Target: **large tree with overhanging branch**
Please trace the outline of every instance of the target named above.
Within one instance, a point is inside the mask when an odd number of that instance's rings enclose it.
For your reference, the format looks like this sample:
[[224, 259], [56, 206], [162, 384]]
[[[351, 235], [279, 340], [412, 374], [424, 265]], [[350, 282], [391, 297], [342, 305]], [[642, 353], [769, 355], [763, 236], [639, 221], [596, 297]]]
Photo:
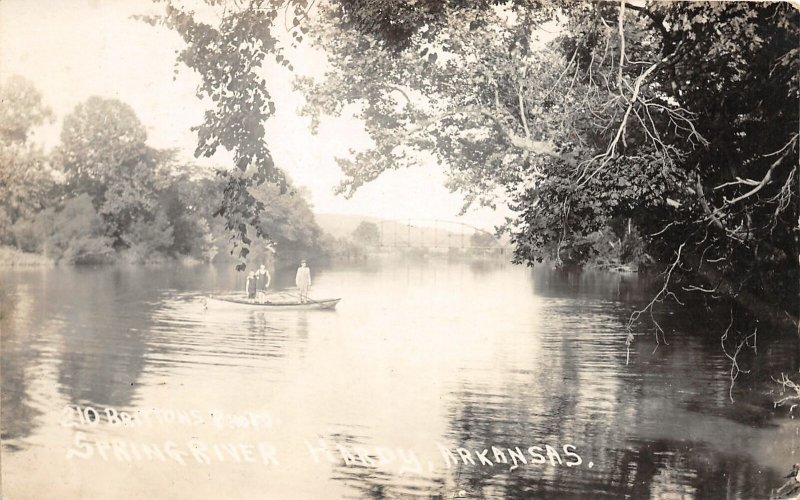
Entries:
[[[198, 154], [211, 155], [221, 146], [234, 152], [234, 167], [225, 173], [229, 180], [220, 212], [246, 248], [246, 225], [258, 226], [260, 207], [248, 192], [252, 185], [281, 181], [282, 175], [271, 158], [263, 124], [275, 113], [262, 65], [269, 57], [291, 69], [290, 54], [282, 43], [312, 43], [327, 52], [330, 69], [322, 80], [296, 78], [314, 129], [322, 117], [356, 109], [374, 145], [338, 160], [345, 174], [338, 191], [348, 196], [386, 171], [417, 164], [433, 156], [449, 175], [449, 187], [463, 193], [468, 203], [509, 205], [518, 215], [507, 224], [518, 262], [532, 263], [550, 257], [558, 263], [579, 263], [587, 258], [590, 237], [620, 218], [630, 220], [643, 236], [646, 253], [664, 269], [664, 285], [645, 308], [632, 314], [630, 330], [663, 301], [695, 296], [729, 307], [731, 320], [722, 344], [732, 354], [750, 343], [757, 317], [798, 332], [798, 59], [798, 11], [787, 3], [576, 2], [559, 4], [529, 0], [339, 0], [315, 5], [307, 1], [211, 1], [219, 17], [211, 23], [170, 2], [164, 20], [187, 42], [178, 59], [202, 75], [199, 92], [211, 105], [198, 129]], [[658, 323], [653, 323], [657, 341], [664, 340]]]
[[[211, 157], [221, 148], [233, 154], [232, 168], [219, 170], [218, 174], [225, 179], [223, 198], [215, 214], [223, 217], [240, 260], [236, 268], [243, 271], [252, 240], [248, 237], [249, 228], [254, 228], [257, 236], [268, 239], [261, 216], [267, 207], [251, 190], [266, 183], [276, 184], [282, 193], [288, 189], [284, 172], [276, 167], [265, 136], [265, 122], [276, 114], [276, 105], [269, 91], [269, 83], [264, 74], [265, 60], [270, 59], [291, 70], [292, 66], [286, 55], [287, 47], [301, 42], [310, 5], [307, 0], [283, 2], [258, 0], [208, 0], [201, 2], [211, 14], [206, 19], [181, 2], [154, 0], [165, 5], [164, 15], [142, 18], [152, 24], [165, 25], [177, 32], [187, 44], [177, 57], [177, 61], [198, 73], [201, 79], [196, 95], [210, 104], [202, 123], [194, 127], [199, 140], [194, 154], [198, 157]], [[290, 33], [289, 42], [283, 41], [282, 31]]]

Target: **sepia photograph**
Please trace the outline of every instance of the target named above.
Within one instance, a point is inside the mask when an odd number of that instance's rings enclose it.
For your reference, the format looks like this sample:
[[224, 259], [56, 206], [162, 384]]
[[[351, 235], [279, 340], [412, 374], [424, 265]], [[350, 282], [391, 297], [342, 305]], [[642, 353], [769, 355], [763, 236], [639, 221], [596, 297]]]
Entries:
[[800, 493], [800, 2], [607, 0], [0, 0], [0, 500], [437, 499], [797, 499]]

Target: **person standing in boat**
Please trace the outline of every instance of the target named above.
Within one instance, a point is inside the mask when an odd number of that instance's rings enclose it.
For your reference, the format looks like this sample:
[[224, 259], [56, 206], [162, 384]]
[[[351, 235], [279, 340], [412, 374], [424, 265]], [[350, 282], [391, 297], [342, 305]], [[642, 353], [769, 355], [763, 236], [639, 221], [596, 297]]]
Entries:
[[257, 288], [256, 279], [256, 273], [252, 271], [247, 275], [246, 286], [247, 298], [252, 301], [254, 301], [256, 297]]
[[302, 260], [300, 266], [297, 271], [295, 283], [299, 290], [301, 303], [306, 303], [308, 300], [308, 293], [311, 282], [310, 269], [306, 265], [306, 260]]
[[262, 264], [259, 269], [256, 273], [256, 289], [260, 303], [266, 301], [266, 291], [269, 286], [271, 281], [271, 277], [265, 266]]

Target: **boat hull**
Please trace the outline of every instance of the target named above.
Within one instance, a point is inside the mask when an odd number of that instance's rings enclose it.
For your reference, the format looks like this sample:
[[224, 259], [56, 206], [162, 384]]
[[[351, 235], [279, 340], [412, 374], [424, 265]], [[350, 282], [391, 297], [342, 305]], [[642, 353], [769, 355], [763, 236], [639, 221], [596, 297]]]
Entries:
[[333, 299], [315, 300], [304, 303], [279, 301], [252, 302], [246, 299], [221, 297], [208, 297], [208, 304], [218, 306], [228, 306], [232, 307], [274, 311], [305, 310], [329, 310], [334, 309], [337, 304], [341, 299], [337, 298]]

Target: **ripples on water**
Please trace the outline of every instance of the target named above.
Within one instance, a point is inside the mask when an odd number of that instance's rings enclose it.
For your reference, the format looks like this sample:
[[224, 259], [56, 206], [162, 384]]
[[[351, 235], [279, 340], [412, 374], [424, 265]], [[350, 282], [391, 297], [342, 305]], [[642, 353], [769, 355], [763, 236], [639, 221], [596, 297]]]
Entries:
[[[761, 364], [739, 382], [734, 405], [728, 399], [730, 365], [718, 345], [719, 322], [702, 312], [668, 308], [660, 313], [669, 344], [658, 346], [643, 324], [626, 365], [625, 326], [630, 312], [650, 298], [642, 278], [605, 274], [566, 275], [491, 262], [383, 262], [315, 270], [314, 297], [343, 297], [336, 311], [274, 312], [217, 308], [205, 301], [206, 294], [242, 289], [241, 276], [226, 269], [209, 267], [67, 269], [6, 273], [2, 282], [2, 399], [3, 483], [10, 498], [23, 498], [44, 490], [60, 498], [218, 498], [400, 498], [410, 496], [449, 498], [623, 498], [753, 498], [767, 496], [786, 466], [797, 461], [798, 428], [770, 408], [764, 389], [769, 375], [797, 367], [797, 355], [764, 336], [759, 347]], [[173, 424], [130, 429], [83, 426], [90, 442], [124, 438], [133, 443], [197, 440], [207, 444], [266, 440], [278, 450], [279, 466], [238, 463], [230, 459], [210, 465], [104, 460], [66, 460], [64, 451], [73, 445], [74, 429], [61, 426], [65, 404], [132, 411], [195, 410], [206, 416], [252, 412], [269, 416], [269, 425], [257, 431]], [[517, 446], [531, 462], [528, 447], [551, 445], [567, 463], [566, 444], [584, 461], [580, 466], [497, 463], [492, 445], [508, 459]], [[476, 463], [449, 466], [437, 444], [454, 452], [461, 446]], [[308, 445], [319, 450], [320, 438], [334, 451], [334, 459], [315, 462]], [[379, 465], [376, 447], [412, 458]], [[361, 466], [355, 451], [363, 447], [374, 465]], [[494, 466], [481, 465], [476, 454], [485, 449]], [[49, 464], [37, 472], [21, 474], [24, 467]], [[343, 458], [338, 445], [354, 454]], [[52, 477], [72, 477], [54, 484]]]

